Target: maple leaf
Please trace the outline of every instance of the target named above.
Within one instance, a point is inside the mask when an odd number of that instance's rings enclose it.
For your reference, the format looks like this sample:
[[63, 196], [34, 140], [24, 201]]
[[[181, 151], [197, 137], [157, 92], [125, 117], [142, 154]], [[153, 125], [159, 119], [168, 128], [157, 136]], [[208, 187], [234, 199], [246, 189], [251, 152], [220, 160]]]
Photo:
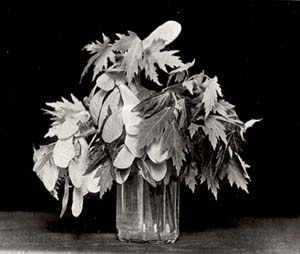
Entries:
[[132, 44], [133, 42], [134, 44], [137, 37], [138, 37], [136, 33], [129, 31], [128, 32], [129, 35], [121, 35], [117, 34], [117, 35], [119, 38], [120, 39], [116, 41], [113, 46], [113, 50], [120, 51], [124, 53], [124, 52], [128, 51]]
[[123, 59], [122, 66], [126, 71], [126, 76], [129, 83], [133, 80], [134, 76], [138, 73], [139, 69], [140, 63], [142, 60], [143, 52], [143, 48], [142, 41], [136, 36], [135, 35], [131, 42], [130, 41], [130, 46], [125, 54]]
[[236, 155], [241, 166], [243, 170], [243, 174], [245, 178], [250, 180], [250, 178], [247, 171], [247, 168], [250, 168], [250, 165], [249, 165], [244, 161], [243, 160], [237, 152], [235, 152], [235, 156]]
[[174, 50], [168, 51], [160, 51], [165, 48], [165, 44], [162, 40], [158, 39], [158, 40], [153, 41], [151, 45], [145, 52], [143, 60], [142, 66], [145, 70], [145, 74], [147, 78], [148, 77], [154, 82], [161, 86], [161, 85], [158, 79], [158, 74], [157, 74], [155, 65], [156, 65], [162, 70], [166, 72], [168, 72], [166, 68], [166, 66], [168, 66], [172, 68], [181, 66], [183, 65], [179, 57], [173, 55], [179, 51]]
[[201, 129], [201, 125], [198, 125], [194, 123], [191, 123], [188, 128], [190, 135], [191, 138], [193, 138], [193, 137], [199, 129], [200, 127]]
[[192, 163], [189, 168], [189, 171], [187, 176], [185, 176], [184, 181], [185, 179], [185, 184], [189, 187], [192, 192], [194, 193], [195, 189], [196, 184], [197, 186], [196, 178], [198, 174], [198, 170], [195, 164], [196, 163]]
[[99, 181], [98, 186], [100, 186], [100, 198], [102, 198], [105, 193], [112, 188], [113, 182], [112, 167], [112, 163], [110, 160], [106, 160], [103, 164], [99, 165], [96, 170], [97, 170], [96, 175], [95, 173], [95, 178], [99, 177], [100, 178]]
[[139, 116], [146, 118], [147, 118], [156, 113], [160, 111], [164, 108], [170, 106], [173, 101], [173, 98], [169, 92], [166, 92], [162, 93], [156, 94], [147, 98], [142, 101], [136, 106], [134, 107], [132, 111], [135, 112], [139, 112]]
[[138, 138], [139, 140], [138, 145], [138, 149], [142, 149], [146, 146], [148, 146], [154, 141], [160, 138], [169, 123], [170, 120], [173, 115], [173, 107], [166, 107], [157, 113], [148, 118], [143, 120], [138, 126], [139, 130], [139, 134]]
[[195, 58], [192, 62], [184, 64], [178, 68], [175, 69], [170, 72], [170, 74], [172, 74], [181, 73], [186, 71], [190, 68], [195, 64]]
[[192, 80], [187, 80], [189, 81], [184, 81], [182, 85], [189, 91], [191, 95], [193, 95], [194, 83], [194, 81]]
[[185, 101], [184, 99], [180, 99], [176, 101], [176, 103], [175, 107], [179, 112], [180, 113], [179, 117], [179, 121], [178, 126], [180, 130], [186, 128], [187, 120], [187, 113]]
[[219, 182], [218, 178], [213, 175], [210, 167], [206, 167], [202, 172], [201, 174], [200, 183], [203, 184], [206, 180], [207, 184], [208, 190], [210, 190], [213, 194], [216, 200], [217, 200], [217, 196], [219, 187]]
[[96, 41], [96, 43], [89, 44], [83, 48], [88, 51], [90, 51], [88, 52], [94, 55], [89, 59], [87, 64], [82, 72], [80, 82], [81, 82], [85, 74], [87, 73], [91, 66], [95, 65], [94, 66], [93, 81], [95, 78], [102, 70], [107, 68], [109, 60], [113, 62], [114, 62], [114, 58], [115, 56], [112, 50], [112, 46], [109, 44], [110, 40], [105, 36], [103, 34], [103, 43]]
[[248, 183], [240, 169], [235, 159], [231, 159], [227, 165], [225, 169], [224, 167], [222, 174], [220, 176], [221, 180], [226, 174], [231, 186], [234, 184], [239, 188], [243, 189], [244, 191], [248, 193], [247, 185]]
[[225, 146], [227, 144], [227, 140], [225, 131], [225, 127], [219, 120], [218, 122], [218, 118], [214, 116], [210, 116], [204, 121], [205, 125], [203, 126], [201, 126], [204, 132], [208, 137], [209, 140], [214, 150], [215, 150], [216, 147], [219, 139], [220, 139], [224, 142]]
[[203, 84], [203, 85], [205, 88], [205, 90], [203, 94], [203, 99], [205, 111], [205, 118], [207, 118], [209, 114], [210, 113], [217, 102], [218, 95], [221, 96], [222, 96], [222, 94], [220, 86], [217, 82], [217, 77], [215, 77], [211, 79], [206, 79], [206, 80]]
[[177, 171], [178, 176], [179, 172], [183, 164], [183, 161], [185, 161], [185, 152], [187, 151], [185, 142], [181, 135], [180, 135], [178, 131], [178, 127], [175, 121], [172, 121], [167, 127], [162, 137], [162, 149], [161, 149], [163, 152], [167, 150], [168, 152], [168, 158], [171, 158], [175, 167]]

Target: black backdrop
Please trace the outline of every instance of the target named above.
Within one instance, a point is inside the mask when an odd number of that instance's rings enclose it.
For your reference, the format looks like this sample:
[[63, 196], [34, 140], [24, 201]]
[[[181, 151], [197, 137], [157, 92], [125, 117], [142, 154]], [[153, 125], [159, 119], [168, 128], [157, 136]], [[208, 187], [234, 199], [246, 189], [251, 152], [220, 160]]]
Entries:
[[[248, 142], [245, 147], [244, 159], [253, 166], [249, 171], [252, 181], [249, 186], [250, 194], [248, 195], [224, 182], [217, 203], [204, 185], [199, 187], [194, 195], [183, 186], [181, 196], [181, 220], [183, 229], [198, 228], [207, 222], [220, 224], [242, 216], [298, 216], [300, 212], [300, 195], [298, 154], [300, 121], [297, 89], [300, 84], [299, 71], [299, 58], [300, 4], [295, 1], [227, 1], [223, 3], [215, 1], [182, 1], [168, 0], [131, 2], [133, 1], [74, 1], [70, 4], [51, 1], [30, 2], [24, 1], [9, 1], [1, 5], [1, 72], [1, 90], [0, 144], [1, 148], [0, 187], [0, 210], [17, 210], [59, 212], [60, 206], [48, 193], [32, 171], [32, 146], [42, 143], [49, 123], [48, 117], [42, 114], [41, 109], [46, 101], [58, 100], [61, 96], [68, 97], [71, 92], [80, 98], [89, 90], [88, 84], [79, 85], [79, 78], [88, 56], [80, 49], [86, 44], [101, 37], [102, 31], [110, 37], [116, 32], [123, 33], [128, 30], [136, 31], [142, 39], [160, 24], [170, 19], [177, 20], [182, 24], [183, 30], [173, 47], [180, 50], [184, 62], [197, 58], [196, 71], [204, 69], [209, 76], [217, 75], [227, 99], [235, 105], [242, 120], [264, 117], [263, 121], [251, 129], [246, 136]], [[114, 229], [115, 197], [115, 188], [100, 201], [96, 196], [87, 197], [83, 217], [92, 218], [97, 217], [103, 227]]]

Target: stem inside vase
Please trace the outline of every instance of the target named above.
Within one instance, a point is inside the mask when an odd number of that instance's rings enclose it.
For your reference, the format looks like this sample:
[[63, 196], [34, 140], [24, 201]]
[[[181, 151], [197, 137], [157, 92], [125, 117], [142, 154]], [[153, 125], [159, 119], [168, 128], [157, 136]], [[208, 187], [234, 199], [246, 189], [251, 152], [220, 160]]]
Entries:
[[117, 209], [116, 224], [118, 232], [118, 236], [121, 241], [138, 242], [161, 242], [170, 243], [175, 242], [179, 235], [179, 182], [171, 179], [168, 185], [166, 185], [162, 182], [157, 183], [157, 187], [151, 186], [140, 174], [132, 172], [124, 184], [118, 184], [117, 189]]

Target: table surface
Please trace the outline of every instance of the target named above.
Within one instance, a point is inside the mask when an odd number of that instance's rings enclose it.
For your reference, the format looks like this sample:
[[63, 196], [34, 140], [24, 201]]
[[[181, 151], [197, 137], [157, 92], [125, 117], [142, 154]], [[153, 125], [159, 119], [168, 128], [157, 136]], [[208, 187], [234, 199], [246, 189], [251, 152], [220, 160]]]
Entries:
[[89, 233], [67, 232], [59, 232], [50, 228], [48, 224], [59, 220], [56, 214], [43, 213], [15, 212], [0, 212], [0, 253], [107, 253], [195, 253], [212, 254], [216, 253], [225, 254], [256, 254], [272, 254], [276, 253], [281, 254], [300, 254], [300, 218], [241, 218], [236, 227], [203, 229], [196, 232], [182, 232], [179, 239], [173, 244], [127, 243], [121, 242], [116, 239], [116, 235], [112, 233], [101, 233], [93, 232]]

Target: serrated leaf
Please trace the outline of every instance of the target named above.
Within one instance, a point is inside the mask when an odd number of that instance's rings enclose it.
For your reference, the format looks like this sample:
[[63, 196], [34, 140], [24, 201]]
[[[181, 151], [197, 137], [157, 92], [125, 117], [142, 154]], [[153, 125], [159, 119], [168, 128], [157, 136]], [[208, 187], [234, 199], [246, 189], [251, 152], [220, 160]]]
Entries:
[[155, 94], [155, 95], [148, 97], [142, 101], [131, 110], [134, 112], [138, 112], [140, 117], [141, 116], [147, 118], [160, 111], [164, 108], [170, 106], [173, 101], [172, 98], [171, 94], [169, 92], [165, 92], [163, 93]]
[[[103, 69], [107, 68], [109, 60], [114, 61], [114, 54], [112, 50], [112, 47], [109, 43], [109, 38], [102, 43], [98, 42], [94, 46], [89, 48], [93, 48], [94, 49], [89, 51], [93, 54], [94, 54], [89, 60], [81, 75], [81, 81], [83, 77], [87, 72], [93, 64], [94, 66], [93, 81], [95, 78]], [[88, 46], [86, 46], [85, 49], [88, 49]]]
[[195, 58], [192, 62], [184, 64], [178, 68], [175, 69], [170, 72], [169, 74], [174, 74], [181, 73], [186, 71], [190, 68], [195, 64]]
[[128, 50], [125, 54], [123, 59], [122, 66], [125, 69], [128, 82], [130, 84], [134, 77], [138, 72], [139, 70], [140, 61], [142, 60], [143, 52], [143, 47], [142, 42], [136, 35], [134, 40], [132, 40], [131, 44]]
[[115, 82], [110, 76], [105, 73], [104, 73], [98, 77], [96, 81], [96, 86], [103, 90], [108, 92], [108, 91], [112, 90], [115, 86]]
[[179, 111], [179, 115], [178, 128], [181, 130], [185, 130], [187, 122], [187, 113], [186, 108], [185, 99], [180, 99], [176, 101], [175, 108]]
[[200, 183], [202, 184], [206, 181], [208, 189], [209, 190], [211, 191], [217, 201], [218, 190], [219, 188], [219, 181], [217, 177], [213, 176], [212, 172], [210, 167], [208, 167], [204, 169], [201, 174]]
[[201, 126], [194, 123], [191, 123], [188, 128], [190, 135], [190, 136], [192, 139]]
[[177, 171], [178, 176], [180, 171], [180, 170], [185, 160], [186, 144], [184, 140], [178, 131], [178, 127], [174, 121], [173, 120], [167, 127], [162, 137], [162, 151], [168, 151], [168, 157], [172, 159], [174, 165]]
[[222, 94], [220, 86], [217, 81], [217, 77], [215, 77], [211, 79], [206, 79], [206, 80], [203, 85], [205, 88], [205, 90], [203, 94], [203, 98], [205, 113], [205, 117], [207, 118], [210, 113], [217, 102], [218, 96], [222, 96]]
[[193, 164], [191, 164], [188, 171], [188, 175], [186, 177], [185, 175], [184, 181], [185, 179], [185, 184], [189, 187], [192, 192], [194, 193], [195, 189], [196, 184], [197, 185], [196, 177], [198, 176], [198, 171], [197, 167]]
[[228, 179], [231, 186], [233, 186], [233, 184], [236, 184], [237, 187], [242, 189], [246, 192], [248, 193], [247, 185], [248, 183], [235, 160], [230, 160], [225, 170]]
[[174, 50], [170, 51], [161, 51], [165, 46], [164, 42], [161, 40], [155, 40], [147, 50], [148, 51], [144, 54], [143, 63], [142, 67], [144, 68], [146, 77], [150, 78], [150, 80], [151, 80], [161, 86], [161, 85], [158, 79], [158, 75], [157, 74], [155, 65], [156, 65], [162, 70], [166, 72], [167, 72], [166, 66], [168, 66], [172, 68], [178, 67], [183, 65], [179, 57], [173, 55], [179, 52]]
[[138, 126], [139, 130], [139, 134], [138, 138], [139, 140], [138, 149], [142, 149], [161, 137], [166, 128], [169, 124], [169, 122], [173, 115], [173, 111], [171, 107], [167, 107], [152, 116], [148, 118], [143, 120]]
[[132, 44], [135, 43], [136, 38], [138, 38], [137, 34], [133, 32], [129, 31], [128, 30], [128, 35], [119, 35], [119, 40], [118, 40], [114, 43], [113, 48], [114, 50], [124, 52], [128, 51]]
[[215, 116], [210, 116], [204, 121], [205, 125], [203, 126], [201, 126], [205, 134], [206, 135], [207, 135], [210, 142], [214, 150], [215, 150], [219, 139], [220, 139], [225, 143], [223, 144], [227, 145], [227, 139], [225, 131], [225, 127], [220, 121], [219, 122]]
[[194, 81], [192, 80], [186, 80], [188, 81], [184, 81], [182, 84], [186, 89], [187, 87], [187, 89], [190, 93], [191, 95], [195, 94], [193, 93], [194, 85]]
[[55, 145], [53, 152], [53, 157], [55, 165], [59, 167], [64, 168], [68, 167], [69, 164], [72, 159], [74, 158], [75, 154], [75, 149], [73, 143], [73, 139], [71, 136], [71, 138], [64, 140], [58, 140]]
[[113, 112], [108, 118], [104, 124], [104, 126], [102, 132], [102, 139], [107, 143], [111, 143], [117, 139], [122, 135], [123, 129], [123, 124], [121, 112]]
[[224, 106], [219, 100], [218, 102], [216, 102], [212, 109], [212, 111], [214, 114], [218, 114], [217, 113], [222, 116], [227, 117], [227, 110]]
[[251, 166], [244, 162], [243, 160], [237, 152], [235, 152], [235, 156], [236, 155], [241, 166], [243, 170], [243, 175], [245, 178], [250, 180], [250, 178], [247, 171], [247, 168], [251, 168], [249, 167]]
[[181, 31], [181, 26], [178, 22], [174, 21], [168, 21], [164, 23], [156, 28], [148, 37], [143, 40], [143, 47], [146, 48], [150, 47], [153, 41], [160, 39], [164, 41], [165, 45], [167, 45], [174, 41], [180, 33]]
[[112, 188], [113, 182], [113, 177], [111, 172], [112, 168], [112, 164], [110, 160], [107, 160], [97, 168], [95, 176], [99, 178], [98, 185], [99, 187], [100, 185], [100, 198], [102, 198], [105, 193]]

